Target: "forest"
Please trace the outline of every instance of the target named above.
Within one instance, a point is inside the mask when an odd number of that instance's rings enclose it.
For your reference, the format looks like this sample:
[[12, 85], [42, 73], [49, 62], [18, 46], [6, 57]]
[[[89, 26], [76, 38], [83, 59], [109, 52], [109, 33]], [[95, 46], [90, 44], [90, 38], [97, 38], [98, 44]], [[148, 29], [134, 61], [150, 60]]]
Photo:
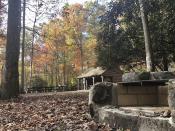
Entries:
[[[73, 91], [77, 90], [77, 77], [86, 71], [92, 68], [101, 67], [104, 69], [111, 69], [120, 68], [123, 73], [128, 72], [132, 72], [145, 71], [149, 72], [160, 71], [174, 71], [175, 53], [175, 4], [174, 0], [101, 0], [73, 1], [69, 0], [65, 1], [57, 0], [0, 0], [0, 86], [0, 98], [4, 100], [8, 100], [12, 98], [18, 101], [21, 94], [25, 94], [29, 90], [34, 87], [38, 90], [42, 88], [47, 88], [64, 87], [64, 91]], [[22, 100], [26, 102], [26, 95]], [[7, 103], [6, 108], [11, 109]], [[107, 128], [104, 124], [102, 127]], [[84, 95], [82, 99], [84, 100]]]
[[[151, 71], [168, 71], [169, 68], [173, 68], [175, 58], [174, 43], [174, 9], [175, 5], [173, 0], [167, 0], [161, 1], [157, 0], [143, 1], [133, 0], [101, 1], [87, 1], [81, 4], [77, 3], [70, 4], [68, 3], [59, 1], [35, 0], [20, 1], [19, 5], [16, 4], [14, 8], [19, 7], [19, 11], [16, 17], [10, 20], [10, 15], [14, 16], [13, 12], [8, 11], [9, 7], [7, 1], [3, 0], [1, 2], [1, 84], [3, 87], [3, 77], [8, 69], [6, 64], [10, 64], [9, 67], [9, 71], [15, 72], [14, 75], [8, 77], [15, 77], [17, 88], [20, 87], [20, 91], [24, 90], [35, 85], [44, 86], [53, 86], [65, 85], [71, 88], [76, 88], [77, 82], [77, 76], [92, 67], [114, 68], [119, 67], [121, 68], [123, 72], [136, 71], [142, 71], [146, 70]], [[8, 28], [12, 20], [21, 27], [18, 32], [11, 34], [8, 39]], [[15, 40], [17, 44], [11, 47], [9, 43], [14, 44], [10, 39]], [[15, 60], [13, 62], [9, 63], [8, 62], [7, 58]], [[8, 51], [7, 47], [10, 46]], [[18, 37], [14, 36], [18, 34]], [[15, 55], [11, 53], [12, 51]]]

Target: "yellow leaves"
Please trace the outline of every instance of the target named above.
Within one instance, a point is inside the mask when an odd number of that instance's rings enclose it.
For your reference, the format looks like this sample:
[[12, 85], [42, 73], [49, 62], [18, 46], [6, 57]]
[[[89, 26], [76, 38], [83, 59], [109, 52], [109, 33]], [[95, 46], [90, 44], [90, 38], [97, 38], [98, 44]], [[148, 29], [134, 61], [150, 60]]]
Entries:
[[87, 42], [86, 41], [85, 48], [90, 49], [95, 49], [97, 42], [98, 41], [94, 38], [93, 39], [89, 39]]
[[5, 36], [1, 36], [0, 34], [0, 46], [4, 45], [2, 46], [4, 46], [6, 41], [6, 37]]
[[[63, 9], [62, 16], [49, 22], [49, 23], [43, 26], [43, 39], [45, 43], [45, 49], [46, 47], [48, 51], [47, 53], [52, 57], [47, 59], [54, 60], [53, 63], [57, 62], [60, 70], [64, 70], [61, 66], [61, 65], [66, 63], [68, 65], [75, 64], [75, 70], [81, 71], [81, 48], [82, 46], [84, 51], [83, 53], [85, 60], [84, 58], [85, 63], [87, 59], [90, 63], [94, 63], [94, 61], [95, 57], [90, 55], [94, 55], [94, 51], [96, 46], [96, 38], [94, 37], [86, 39], [82, 32], [87, 32], [87, 18], [86, 20], [87, 14], [87, 9], [86, 9], [80, 4], [76, 4], [72, 5], [66, 5]], [[44, 61], [44, 57], [40, 56], [40, 61]], [[91, 62], [91, 58], [92, 58], [93, 62]]]
[[93, 37], [89, 38], [86, 42], [84, 47], [85, 53], [84, 54], [84, 58], [86, 61], [85, 62], [88, 67], [92, 67], [95, 66], [97, 58], [95, 57], [97, 57], [95, 53], [95, 49], [97, 45], [97, 42], [95, 36], [94, 38]]
[[66, 42], [66, 43], [68, 46], [72, 46], [75, 45], [75, 40], [69, 37], [67, 37]]

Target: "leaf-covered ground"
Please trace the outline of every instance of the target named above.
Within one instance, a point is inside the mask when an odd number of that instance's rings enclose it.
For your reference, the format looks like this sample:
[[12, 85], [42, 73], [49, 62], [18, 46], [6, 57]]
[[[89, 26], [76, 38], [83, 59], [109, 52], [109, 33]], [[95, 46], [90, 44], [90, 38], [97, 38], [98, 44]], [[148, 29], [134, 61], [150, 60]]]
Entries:
[[63, 92], [59, 92], [61, 93], [39, 94], [33, 94], [20, 96], [20, 98], [7, 101], [0, 101], [0, 131], [15, 130], [21, 130], [26, 131], [24, 130], [37, 131], [45, 131], [43, 130], [52, 131], [109, 131], [110, 129], [109, 127], [101, 124], [95, 123], [91, 118], [88, 113], [88, 92], [68, 92], [70, 93]]

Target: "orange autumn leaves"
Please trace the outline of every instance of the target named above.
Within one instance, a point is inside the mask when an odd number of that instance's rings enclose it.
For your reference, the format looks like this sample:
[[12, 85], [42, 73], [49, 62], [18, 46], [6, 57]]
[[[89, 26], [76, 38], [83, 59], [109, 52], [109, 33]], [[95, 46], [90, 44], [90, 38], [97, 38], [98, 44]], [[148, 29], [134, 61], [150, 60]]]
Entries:
[[[42, 32], [42, 37], [43, 41], [42, 45], [39, 44], [35, 47], [38, 53], [34, 53], [34, 65], [40, 69], [43, 65], [54, 66], [52, 65], [57, 65], [59, 69], [60, 70], [64, 70], [63, 66], [69, 66], [74, 65], [74, 69], [78, 74], [81, 70], [81, 66], [82, 62], [81, 62], [83, 59], [83, 64], [85, 68], [89, 67], [90, 66], [94, 66], [96, 63], [96, 57], [95, 53], [96, 41], [95, 37], [92, 38], [87, 40], [83, 34], [83, 33], [87, 31], [87, 17], [88, 13], [87, 12], [88, 10], [83, 7], [83, 6], [79, 4], [75, 4], [73, 5], [66, 5], [63, 7], [61, 15], [56, 19], [52, 20], [47, 24], [43, 25]], [[81, 53], [83, 54], [83, 58], [81, 58]]]

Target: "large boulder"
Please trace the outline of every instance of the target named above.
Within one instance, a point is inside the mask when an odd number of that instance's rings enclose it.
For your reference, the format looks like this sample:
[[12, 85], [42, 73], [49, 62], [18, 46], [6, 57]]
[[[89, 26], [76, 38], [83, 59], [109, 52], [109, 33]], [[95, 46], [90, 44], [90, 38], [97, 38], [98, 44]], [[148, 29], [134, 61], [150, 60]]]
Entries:
[[151, 80], [164, 80], [175, 79], [175, 75], [171, 72], [165, 71], [161, 71], [163, 72], [151, 72], [150, 75]]
[[168, 83], [168, 102], [169, 106], [171, 109], [175, 109], [175, 80], [170, 80]]
[[175, 124], [175, 79], [173, 79], [169, 81], [168, 84], [168, 103], [171, 110], [171, 113], [172, 119], [171, 119], [174, 124]]
[[145, 80], [149, 80], [150, 78], [150, 72], [129, 72], [131, 73], [126, 73], [122, 75], [122, 82], [131, 82]]
[[159, 72], [132, 72], [123, 74], [122, 78], [122, 82], [133, 82], [137, 81], [150, 80], [164, 80], [175, 79], [175, 74], [174, 74], [171, 72], [166, 71], [163, 71]]
[[89, 91], [89, 101], [90, 113], [92, 117], [94, 116], [95, 112], [98, 108], [99, 107], [106, 105], [111, 105], [116, 106], [117, 104], [117, 85], [110, 82], [101, 82], [103, 83], [98, 83], [91, 87], [91, 89]]

